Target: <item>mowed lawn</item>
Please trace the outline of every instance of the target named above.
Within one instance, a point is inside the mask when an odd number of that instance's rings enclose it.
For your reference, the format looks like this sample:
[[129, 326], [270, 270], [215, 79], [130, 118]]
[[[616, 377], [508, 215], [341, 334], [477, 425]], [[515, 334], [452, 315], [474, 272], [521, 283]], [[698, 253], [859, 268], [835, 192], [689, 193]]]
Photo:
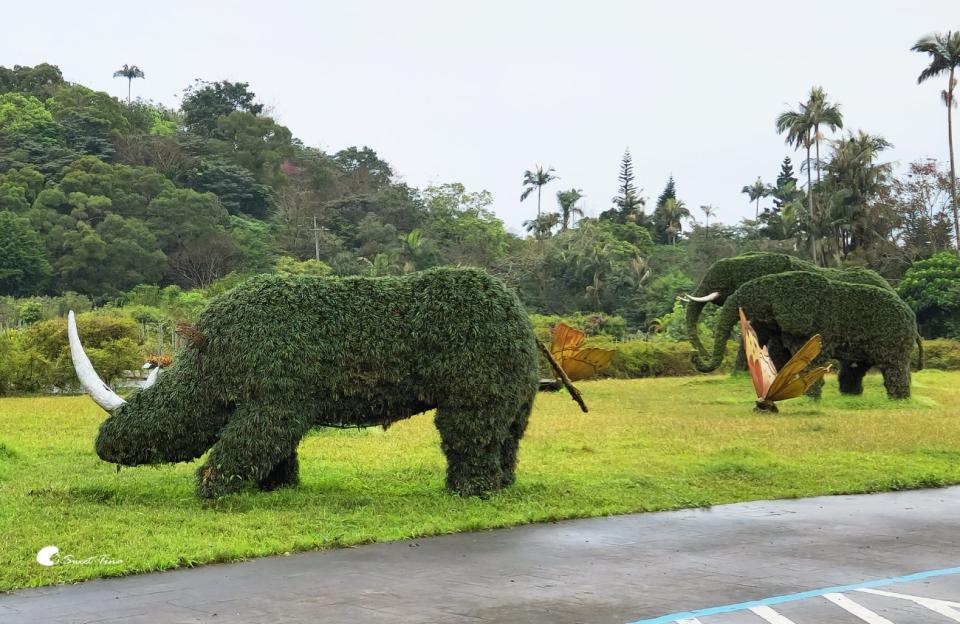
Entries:
[[[250, 491], [213, 502], [197, 500], [192, 492], [195, 464], [117, 469], [94, 456], [93, 439], [104, 414], [86, 397], [0, 399], [0, 590], [297, 551], [568, 518], [699, 506], [755, 499], [890, 490], [960, 483], [960, 373], [927, 371], [914, 375], [914, 399], [888, 402], [878, 375], [868, 375], [864, 397], [839, 397], [835, 378], [830, 378], [822, 402], [801, 399], [783, 403], [779, 414], [754, 413], [749, 378], [720, 376], [589, 382], [580, 385], [592, 411], [585, 415], [564, 394], [540, 394], [522, 445], [517, 485], [486, 499], [464, 499], [443, 491], [444, 461], [430, 415], [422, 415], [384, 430], [321, 430], [310, 435], [300, 446], [302, 486], [264, 494]], [[38, 549], [51, 544], [78, 560], [103, 554], [120, 563], [42, 567], [34, 561]]]

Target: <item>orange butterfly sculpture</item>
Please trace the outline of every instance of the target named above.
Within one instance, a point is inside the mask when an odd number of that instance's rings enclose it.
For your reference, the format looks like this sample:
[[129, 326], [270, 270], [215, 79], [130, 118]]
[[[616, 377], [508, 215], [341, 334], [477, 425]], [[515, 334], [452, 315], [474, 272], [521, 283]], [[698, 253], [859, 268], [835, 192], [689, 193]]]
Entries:
[[757, 396], [756, 409], [778, 412], [775, 402], [801, 396], [808, 388], [819, 380], [830, 370], [830, 366], [820, 366], [805, 370], [810, 363], [821, 353], [821, 338], [819, 334], [812, 337], [802, 346], [778, 372], [768, 353], [767, 347], [760, 348], [756, 334], [746, 317], [741, 307], [739, 312], [745, 355]]
[[586, 341], [586, 335], [581, 331], [559, 322], [552, 330], [553, 339], [550, 348], [550, 353], [570, 379], [574, 381], [585, 379], [590, 377], [606, 368], [611, 363], [614, 351], [600, 348], [583, 348]]

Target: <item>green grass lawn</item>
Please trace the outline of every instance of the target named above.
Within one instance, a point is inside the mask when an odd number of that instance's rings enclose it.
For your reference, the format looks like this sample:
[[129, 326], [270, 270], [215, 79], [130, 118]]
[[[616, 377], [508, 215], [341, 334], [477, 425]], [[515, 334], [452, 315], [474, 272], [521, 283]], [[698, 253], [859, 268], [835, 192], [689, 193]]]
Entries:
[[[781, 404], [780, 414], [754, 413], [750, 379], [721, 376], [590, 382], [581, 386], [592, 411], [585, 415], [563, 394], [540, 394], [522, 445], [516, 485], [488, 499], [463, 499], [442, 490], [444, 462], [430, 416], [422, 415], [384, 430], [318, 430], [300, 445], [302, 486], [269, 493], [247, 492], [210, 503], [193, 497], [193, 464], [116, 470], [96, 457], [91, 446], [103, 414], [88, 398], [0, 398], [0, 590], [296, 551], [576, 517], [699, 506], [755, 499], [890, 490], [960, 483], [960, 372], [923, 371], [914, 376], [914, 399], [900, 402], [886, 400], [879, 376], [869, 375], [864, 397], [839, 397], [832, 377], [821, 402], [799, 399]], [[120, 564], [39, 566], [34, 559], [37, 550], [50, 543], [79, 559], [106, 553]]]

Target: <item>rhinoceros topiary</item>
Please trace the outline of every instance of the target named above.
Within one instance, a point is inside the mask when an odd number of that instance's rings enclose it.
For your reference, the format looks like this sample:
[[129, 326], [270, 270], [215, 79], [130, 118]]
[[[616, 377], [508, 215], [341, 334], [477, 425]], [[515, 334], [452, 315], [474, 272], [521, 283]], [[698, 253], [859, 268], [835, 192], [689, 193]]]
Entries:
[[383, 426], [434, 408], [447, 464], [446, 486], [463, 495], [480, 495], [513, 483], [519, 442], [524, 432], [538, 386], [537, 350], [531, 324], [519, 299], [502, 282], [479, 270], [442, 268], [402, 277], [368, 278], [364, 277], [256, 276], [215, 300], [200, 314], [188, 343], [162, 375], [151, 374], [150, 384], [124, 401], [101, 382], [83, 351], [71, 311], [69, 322], [71, 352], [82, 384], [110, 415], [101, 425], [95, 451], [104, 460], [125, 466], [194, 460], [210, 450], [207, 461], [197, 470], [197, 495], [211, 498], [237, 491], [250, 481], [263, 490], [298, 483], [297, 444], [312, 427]]

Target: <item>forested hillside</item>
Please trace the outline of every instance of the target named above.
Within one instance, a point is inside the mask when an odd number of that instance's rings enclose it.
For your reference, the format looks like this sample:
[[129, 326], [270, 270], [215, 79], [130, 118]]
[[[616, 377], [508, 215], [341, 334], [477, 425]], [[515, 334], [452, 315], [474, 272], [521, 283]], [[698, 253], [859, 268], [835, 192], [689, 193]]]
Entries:
[[[778, 250], [811, 258], [824, 265], [862, 264], [899, 283], [912, 264], [953, 246], [947, 168], [920, 156], [899, 178], [882, 156], [887, 140], [858, 130], [828, 141], [825, 133], [850, 126], [830, 117], [814, 137], [785, 112], [775, 125], [788, 141], [779, 177], [770, 185], [758, 179], [744, 187], [744, 205], [753, 217], [731, 226], [715, 222], [713, 206], [686, 207], [682, 180], [669, 179], [655, 201], [647, 198], [628, 151], [623, 156], [618, 194], [597, 218], [583, 218], [575, 179], [558, 182], [551, 168], [539, 167], [517, 176], [518, 197], [496, 197], [498, 209], [537, 211], [524, 238], [508, 232], [493, 212], [494, 198], [483, 189], [466, 189], [455, 181], [420, 189], [405, 184], [371, 146], [355, 146], [331, 153], [306, 145], [268, 115], [248, 83], [197, 81], [185, 88], [178, 111], [135, 97], [125, 101], [65, 80], [56, 65], [0, 67], [0, 326], [19, 326], [62, 313], [66, 307], [191, 306], [252, 274], [274, 271], [374, 275], [401, 274], [445, 264], [479, 265], [515, 286], [531, 312], [560, 315], [596, 313], [594, 324], [611, 323], [618, 335], [652, 332], [681, 337], [676, 295], [689, 291], [714, 260], [748, 250]], [[956, 310], [929, 291], [927, 281], [960, 274], [953, 255], [942, 256], [910, 279], [917, 304], [933, 310], [928, 334], [957, 335]], [[143, 71], [126, 65], [116, 73], [134, 93]], [[790, 157], [798, 146], [805, 165], [796, 171]], [[810, 102], [830, 105], [824, 93], [813, 90]], [[822, 159], [809, 161], [813, 146]]]

